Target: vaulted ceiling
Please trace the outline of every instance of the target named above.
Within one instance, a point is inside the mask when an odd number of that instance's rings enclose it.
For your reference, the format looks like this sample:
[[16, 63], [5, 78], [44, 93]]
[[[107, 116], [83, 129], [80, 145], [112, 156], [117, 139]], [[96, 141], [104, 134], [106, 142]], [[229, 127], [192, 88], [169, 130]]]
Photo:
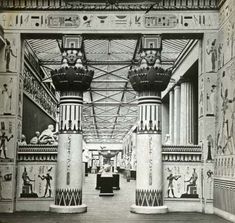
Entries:
[[[94, 35], [84, 37], [84, 48], [87, 67], [95, 71], [94, 77], [90, 89], [84, 95], [83, 122], [83, 132], [84, 140], [88, 143], [121, 143], [123, 139], [130, 129], [136, 124], [137, 118], [137, 110], [136, 93], [132, 88], [128, 79], [128, 71], [135, 63], [139, 57], [139, 52], [138, 48], [140, 39], [140, 35], [134, 35], [130, 36], [126, 35], [121, 36], [101, 35]], [[60, 66], [62, 57], [60, 49], [61, 45], [61, 39], [27, 39], [26, 41], [37, 57], [40, 61], [40, 65], [46, 76], [50, 78], [50, 71]], [[175, 61], [181, 56], [181, 54], [190, 41], [186, 39], [163, 39], [162, 59], [164, 66], [174, 66]]]

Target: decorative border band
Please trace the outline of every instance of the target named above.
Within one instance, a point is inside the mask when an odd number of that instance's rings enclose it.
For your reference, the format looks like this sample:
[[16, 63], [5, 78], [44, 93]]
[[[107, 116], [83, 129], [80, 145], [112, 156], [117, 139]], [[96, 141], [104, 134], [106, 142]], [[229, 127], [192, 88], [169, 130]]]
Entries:
[[64, 206], [74, 206], [81, 205], [82, 203], [82, 190], [76, 189], [57, 189], [56, 192], [55, 201], [55, 205]]
[[139, 206], [162, 206], [163, 204], [163, 197], [162, 190], [149, 190], [137, 189], [136, 192], [136, 205]]

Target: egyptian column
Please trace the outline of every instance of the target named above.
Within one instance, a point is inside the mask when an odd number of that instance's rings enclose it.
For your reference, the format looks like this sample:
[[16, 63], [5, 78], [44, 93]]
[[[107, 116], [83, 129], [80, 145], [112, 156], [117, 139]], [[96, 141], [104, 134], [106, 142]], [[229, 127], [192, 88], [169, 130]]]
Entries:
[[161, 35], [144, 35], [142, 38], [142, 49], [141, 58], [138, 66], [129, 71], [129, 78], [133, 88], [138, 94], [138, 102], [139, 116], [137, 134], [137, 165], [136, 194], [135, 203], [131, 207], [131, 211], [135, 213], [151, 214], [166, 213], [167, 211], [167, 207], [163, 205], [162, 178], [162, 154], [161, 115], [162, 108], [161, 107], [161, 91], [165, 90], [170, 80], [171, 74], [170, 69], [164, 69], [161, 65]]
[[63, 52], [62, 67], [58, 70], [53, 70], [51, 73], [52, 79], [57, 91], [60, 91], [60, 101], [59, 134], [58, 145], [56, 185], [55, 204], [50, 207], [51, 212], [68, 213], [79, 213], [87, 211], [87, 206], [82, 203], [82, 178], [83, 174], [82, 161], [82, 117], [83, 95], [83, 91], [88, 89], [92, 80], [94, 72], [92, 71], [88, 71], [83, 65], [84, 61], [82, 43], [82, 36], [65, 35], [63, 38]]

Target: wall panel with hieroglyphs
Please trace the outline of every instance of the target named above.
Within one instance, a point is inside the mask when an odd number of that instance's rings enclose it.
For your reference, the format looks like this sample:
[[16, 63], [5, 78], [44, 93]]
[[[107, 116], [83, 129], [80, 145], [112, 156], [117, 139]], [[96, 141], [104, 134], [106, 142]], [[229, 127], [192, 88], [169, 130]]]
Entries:
[[65, 12], [46, 12], [41, 11], [41, 12], [26, 11], [18, 13], [14, 12], [8, 13], [2, 13], [0, 16], [0, 23], [3, 27], [5, 29], [33, 30], [34, 33], [38, 31], [42, 33], [42, 30], [54, 30], [56, 34], [59, 28], [61, 32], [72, 30], [75, 32], [91, 32], [112, 30], [113, 32], [117, 31], [140, 32], [150, 32], [159, 29], [166, 31], [173, 30], [177, 31], [180, 30], [189, 32], [189, 30], [193, 30], [195, 32], [202, 32], [202, 30], [214, 30], [218, 28], [218, 11], [212, 11], [202, 12], [204, 11], [181, 12], [177, 13], [173, 12], [161, 12], [144, 14], [144, 12], [135, 12], [127, 13], [119, 11], [113, 13], [107, 12]]
[[216, 119], [216, 137], [215, 166], [214, 200], [214, 207], [229, 213], [235, 217], [235, 210], [234, 206], [235, 194], [235, 180], [234, 176], [235, 162], [235, 86], [235, 36], [235, 13], [234, 11], [235, 1], [227, 0], [220, 10], [220, 26], [218, 44], [218, 69], [219, 69], [217, 81], [217, 96]]

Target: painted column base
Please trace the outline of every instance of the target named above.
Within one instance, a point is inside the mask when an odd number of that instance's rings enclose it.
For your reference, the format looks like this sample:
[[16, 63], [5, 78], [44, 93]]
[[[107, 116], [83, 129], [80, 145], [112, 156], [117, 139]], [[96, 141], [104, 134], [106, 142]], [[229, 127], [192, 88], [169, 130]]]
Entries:
[[87, 212], [87, 205], [83, 204], [82, 205], [74, 206], [67, 206], [51, 205], [50, 207], [50, 211], [56, 213], [82, 213]]
[[134, 205], [131, 206], [130, 211], [134, 213], [143, 214], [163, 214], [168, 212], [168, 210], [167, 206], [154, 206], [156, 207], [148, 206], [138, 206], [134, 204]]

